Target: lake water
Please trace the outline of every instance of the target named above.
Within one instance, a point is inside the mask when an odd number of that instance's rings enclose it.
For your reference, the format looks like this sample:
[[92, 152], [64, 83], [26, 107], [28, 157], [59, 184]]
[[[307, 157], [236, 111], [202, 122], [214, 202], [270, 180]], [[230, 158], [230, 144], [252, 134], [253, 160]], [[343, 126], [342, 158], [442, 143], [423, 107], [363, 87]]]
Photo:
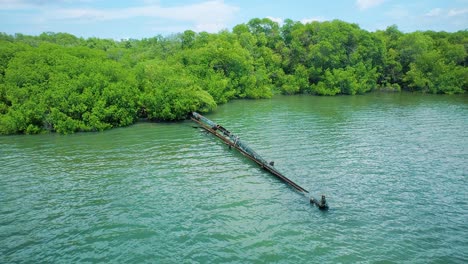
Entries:
[[216, 138], [197, 129], [192, 121], [173, 123], [140, 123], [133, 126], [99, 133], [81, 133], [72, 135], [0, 136], [0, 263], [65, 263], [88, 262], [121, 263], [327, 263], [381, 262], [386, 263], [467, 263], [468, 256], [468, 96], [445, 96], [379, 93], [361, 96], [314, 97], [310, 96], [279, 96], [269, 100], [242, 100], [223, 105], [207, 116], [236, 134], [267, 160], [274, 160], [277, 169], [306, 189], [316, 198], [325, 193], [331, 210], [325, 212], [311, 206], [308, 199], [263, 170], [234, 150], [230, 150]]

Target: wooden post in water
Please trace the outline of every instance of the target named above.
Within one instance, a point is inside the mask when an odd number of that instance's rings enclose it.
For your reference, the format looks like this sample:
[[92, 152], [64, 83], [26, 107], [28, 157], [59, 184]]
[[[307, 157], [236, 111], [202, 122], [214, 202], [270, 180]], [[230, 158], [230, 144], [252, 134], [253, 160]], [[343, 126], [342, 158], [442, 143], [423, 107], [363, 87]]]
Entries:
[[[229, 146], [234, 148], [242, 154], [256, 163], [261, 167], [292, 187], [297, 191], [305, 195], [309, 193], [308, 191], [299, 185], [282, 174], [273, 167], [273, 162], [269, 163], [248, 146], [239, 139], [239, 137], [233, 134], [228, 130], [196, 112], [193, 112], [191, 116], [192, 120], [197, 123], [205, 130], [209, 132], [220, 139]], [[325, 195], [322, 195], [321, 200], [318, 200], [310, 196], [310, 203], [317, 206], [320, 209], [325, 210], [329, 208], [326, 202]]]

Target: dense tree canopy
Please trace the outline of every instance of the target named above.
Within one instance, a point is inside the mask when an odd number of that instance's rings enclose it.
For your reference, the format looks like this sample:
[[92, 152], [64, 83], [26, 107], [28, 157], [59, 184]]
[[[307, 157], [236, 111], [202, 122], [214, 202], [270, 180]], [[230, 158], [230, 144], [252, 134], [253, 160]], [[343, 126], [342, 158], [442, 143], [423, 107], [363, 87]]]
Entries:
[[164, 37], [160, 36], [138, 40], [132, 39], [119, 41], [95, 38], [78, 38], [70, 34], [46, 32], [38, 36], [0, 34], [0, 134], [35, 133], [50, 131], [69, 133], [80, 131], [97, 131], [131, 124], [140, 118], [152, 120], [183, 120], [190, 111], [209, 111], [221, 104], [237, 98], [268, 98], [277, 93], [290, 94], [305, 93], [315, 95], [360, 94], [379, 89], [395, 91], [403, 90], [446, 94], [465, 93], [468, 89], [468, 30], [452, 33], [427, 31], [423, 32], [401, 33], [395, 25], [381, 31], [369, 32], [356, 25], [337, 20], [304, 24], [287, 19], [282, 26], [271, 20], [254, 18], [245, 24], [238, 25], [231, 31], [222, 31], [216, 34], [188, 30], [180, 34]]

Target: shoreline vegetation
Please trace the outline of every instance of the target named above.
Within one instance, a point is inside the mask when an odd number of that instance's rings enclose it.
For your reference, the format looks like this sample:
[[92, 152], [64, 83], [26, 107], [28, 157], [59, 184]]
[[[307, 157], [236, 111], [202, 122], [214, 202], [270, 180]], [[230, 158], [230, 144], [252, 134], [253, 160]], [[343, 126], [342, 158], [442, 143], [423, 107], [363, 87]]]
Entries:
[[38, 36], [0, 34], [0, 134], [34, 134], [47, 132], [68, 133], [103, 130], [130, 125], [142, 119], [154, 121], [171, 121], [184, 119], [191, 111], [208, 112], [231, 100], [246, 98], [252, 99], [269, 98], [274, 94], [347, 95], [363, 94], [372, 91], [407, 91], [440, 94], [452, 94], [465, 93], [468, 89], [468, 29], [452, 33], [431, 31], [403, 33], [395, 26], [374, 32], [363, 30], [357, 25], [338, 20], [303, 24], [289, 19], [281, 26], [269, 19], [254, 18], [247, 23], [235, 26], [232, 31], [222, 31], [213, 34], [188, 30], [179, 34], [140, 39], [116, 40], [93, 38], [79, 38], [67, 33], [43, 33]]

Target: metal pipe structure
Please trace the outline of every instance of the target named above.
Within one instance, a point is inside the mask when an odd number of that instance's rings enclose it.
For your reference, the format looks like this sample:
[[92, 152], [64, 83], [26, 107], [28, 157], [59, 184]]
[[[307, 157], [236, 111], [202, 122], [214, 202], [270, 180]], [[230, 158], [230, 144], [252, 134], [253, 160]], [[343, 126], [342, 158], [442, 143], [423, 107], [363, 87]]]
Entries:
[[[273, 167], [273, 162], [268, 162], [264, 159], [247, 145], [240, 140], [238, 136], [235, 135], [223, 127], [219, 125], [207, 118], [196, 112], [193, 112], [191, 116], [192, 120], [197, 123], [205, 130], [209, 132], [220, 139], [225, 143], [231, 148], [232, 147], [238, 150], [242, 154], [256, 163], [262, 168], [275, 176], [292, 187], [297, 191], [305, 195], [309, 193], [308, 191], [299, 185], [282, 174]], [[317, 206], [320, 209], [329, 209], [324, 195], [323, 194], [321, 200], [318, 200], [310, 196], [310, 203]]]

